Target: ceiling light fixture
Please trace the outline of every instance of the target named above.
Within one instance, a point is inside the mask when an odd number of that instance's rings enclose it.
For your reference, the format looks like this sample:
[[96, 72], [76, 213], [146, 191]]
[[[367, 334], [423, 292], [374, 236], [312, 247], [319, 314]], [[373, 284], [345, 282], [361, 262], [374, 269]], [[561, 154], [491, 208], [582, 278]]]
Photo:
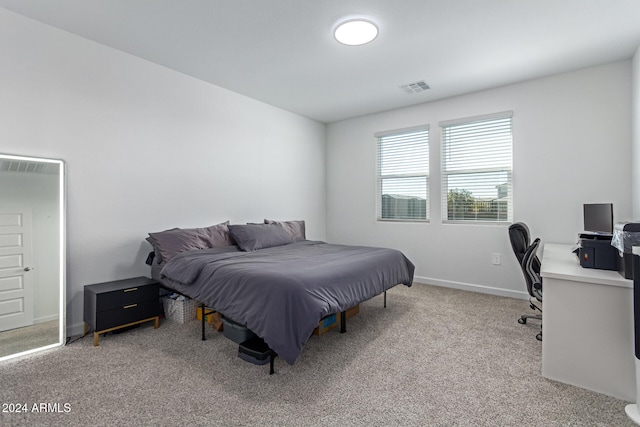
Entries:
[[339, 43], [351, 46], [355, 46], [367, 44], [376, 38], [378, 34], [378, 27], [373, 22], [362, 19], [350, 19], [338, 25], [334, 32], [334, 36]]

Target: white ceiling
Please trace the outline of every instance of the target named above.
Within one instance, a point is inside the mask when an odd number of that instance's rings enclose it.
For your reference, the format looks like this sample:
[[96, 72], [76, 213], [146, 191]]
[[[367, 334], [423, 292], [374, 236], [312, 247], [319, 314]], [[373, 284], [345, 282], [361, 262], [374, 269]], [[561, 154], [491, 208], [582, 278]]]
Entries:
[[[429, 101], [631, 57], [640, 44], [640, 0], [54, 0], [0, 0], [1, 7], [275, 106], [325, 123]], [[380, 35], [370, 44], [356, 47], [339, 44], [333, 39], [332, 30], [340, 20], [358, 15], [377, 22]], [[419, 80], [425, 80], [432, 88], [422, 93], [407, 94], [398, 87]]]

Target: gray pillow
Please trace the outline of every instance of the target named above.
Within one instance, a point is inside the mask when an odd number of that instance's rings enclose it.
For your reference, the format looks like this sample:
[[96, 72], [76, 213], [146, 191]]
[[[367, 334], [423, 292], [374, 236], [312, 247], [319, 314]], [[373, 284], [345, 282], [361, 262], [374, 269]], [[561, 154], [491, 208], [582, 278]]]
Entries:
[[282, 226], [295, 240], [306, 240], [305, 222], [304, 220], [284, 221], [278, 221], [265, 219], [264, 222], [266, 224], [278, 224]]
[[241, 250], [249, 252], [264, 248], [285, 245], [295, 241], [284, 228], [277, 224], [247, 224], [245, 225], [228, 225], [229, 232], [233, 239]]
[[151, 242], [154, 247], [156, 254], [159, 258], [158, 263], [167, 262], [178, 253], [189, 250], [203, 249], [208, 247], [209, 235], [205, 228], [200, 228], [184, 229], [176, 228], [159, 232], [149, 233], [149, 239], [146, 239]]
[[233, 242], [227, 228], [229, 222], [227, 222], [204, 228], [191, 228], [187, 229], [175, 228], [159, 232], [149, 233], [147, 240], [153, 245], [156, 255], [157, 263], [167, 262], [178, 253], [189, 250], [193, 250], [225, 246], [232, 246]]
[[209, 237], [207, 243], [210, 248], [229, 246], [235, 245], [229, 233], [228, 226], [230, 221], [227, 221], [220, 224], [208, 227], [205, 229]]

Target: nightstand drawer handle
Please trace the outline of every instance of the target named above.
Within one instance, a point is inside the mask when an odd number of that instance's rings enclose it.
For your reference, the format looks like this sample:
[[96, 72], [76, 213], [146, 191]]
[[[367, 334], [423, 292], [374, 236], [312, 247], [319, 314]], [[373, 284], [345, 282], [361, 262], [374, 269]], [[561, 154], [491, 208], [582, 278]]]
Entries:
[[132, 304], [130, 305], [125, 306], [122, 308], [127, 309], [132, 308], [137, 306], [139, 304]]
[[122, 292], [129, 292], [136, 291], [139, 289], [137, 287], [133, 288], [126, 289]]

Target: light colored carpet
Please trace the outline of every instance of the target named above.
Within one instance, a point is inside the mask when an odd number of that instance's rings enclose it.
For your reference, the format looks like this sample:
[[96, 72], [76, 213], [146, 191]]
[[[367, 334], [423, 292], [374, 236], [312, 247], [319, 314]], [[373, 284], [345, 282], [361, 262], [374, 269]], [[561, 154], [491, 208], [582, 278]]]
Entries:
[[50, 345], [59, 342], [59, 332], [58, 328], [59, 324], [59, 320], [55, 320], [6, 331], [0, 332], [0, 357], [25, 351], [35, 348]]
[[295, 366], [276, 358], [276, 375], [268, 376], [268, 366], [251, 365], [237, 357], [237, 345], [208, 327], [208, 341], [200, 341], [197, 320], [183, 325], [166, 321], [155, 331], [150, 323], [128, 332], [101, 337], [99, 347], [93, 347], [90, 336], [59, 349], [0, 364], [1, 403], [58, 403], [62, 411], [68, 403], [70, 412], [12, 414], [0, 413], [0, 425], [45, 425], [84, 426], [88, 425], [219, 426], [624, 426], [633, 426], [624, 413], [626, 402], [541, 377], [541, 343], [534, 339], [540, 324], [518, 325], [517, 318], [529, 309], [525, 301], [417, 284], [410, 288], [399, 286], [388, 292], [388, 308], [382, 309], [382, 296], [362, 304], [359, 314], [349, 320], [346, 335], [333, 331], [309, 340]]

